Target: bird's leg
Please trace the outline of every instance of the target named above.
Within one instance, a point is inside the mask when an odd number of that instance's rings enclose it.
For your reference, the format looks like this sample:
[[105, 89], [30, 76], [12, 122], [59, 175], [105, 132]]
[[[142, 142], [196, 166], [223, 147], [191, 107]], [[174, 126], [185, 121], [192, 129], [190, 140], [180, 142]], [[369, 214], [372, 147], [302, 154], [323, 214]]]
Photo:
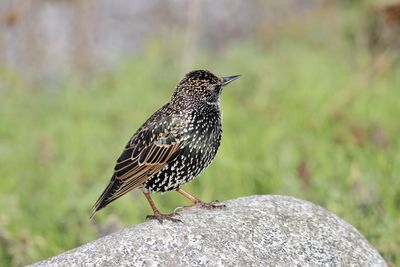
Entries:
[[175, 190], [186, 198], [193, 202], [193, 205], [188, 206], [184, 206], [182, 207], [183, 209], [192, 207], [193, 206], [201, 208], [209, 209], [222, 208], [227, 207], [223, 204], [218, 204], [219, 201], [213, 201], [209, 203], [206, 203], [197, 198], [189, 193], [185, 191], [180, 188], [179, 188]]
[[145, 218], [150, 219], [156, 219], [161, 223], [165, 220], [169, 220], [175, 222], [183, 222], [180, 220], [172, 217], [177, 214], [175, 213], [167, 214], [163, 214], [158, 210], [153, 201], [150, 195], [150, 193], [146, 192], [143, 191], [143, 192], [151, 207], [153, 211], [153, 215], [149, 215]]

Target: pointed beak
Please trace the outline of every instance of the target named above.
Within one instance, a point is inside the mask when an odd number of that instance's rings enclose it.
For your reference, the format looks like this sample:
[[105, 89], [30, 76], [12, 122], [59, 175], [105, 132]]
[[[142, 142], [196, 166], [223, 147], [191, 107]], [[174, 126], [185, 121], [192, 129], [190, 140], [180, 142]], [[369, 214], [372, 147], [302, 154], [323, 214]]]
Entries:
[[233, 75], [235, 76], [222, 77], [223, 81], [222, 86], [224, 86], [239, 78], [242, 75]]

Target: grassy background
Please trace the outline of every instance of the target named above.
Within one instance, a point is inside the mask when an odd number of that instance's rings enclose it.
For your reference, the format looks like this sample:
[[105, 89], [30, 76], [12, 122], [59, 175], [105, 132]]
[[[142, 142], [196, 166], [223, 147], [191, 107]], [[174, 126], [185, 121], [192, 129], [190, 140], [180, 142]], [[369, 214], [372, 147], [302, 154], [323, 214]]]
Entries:
[[[399, 67], [389, 56], [376, 59], [372, 58], [364, 46], [355, 44], [351, 36], [351, 23], [336, 24], [333, 32], [330, 23], [326, 22], [317, 25], [307, 22], [304, 26], [313, 34], [298, 36], [295, 30], [282, 29], [283, 35], [271, 41], [261, 38], [239, 43], [218, 54], [204, 52], [197, 56], [193, 68], [207, 68], [219, 75], [243, 74], [241, 78], [227, 87], [222, 97], [224, 137], [217, 158], [201, 177], [185, 188], [205, 201], [216, 199], [225, 200], [253, 194], [285, 194], [309, 200], [335, 213], [356, 227], [380, 252], [388, 262], [399, 263], [400, 239], [400, 146]], [[88, 220], [89, 210], [108, 182], [116, 159], [130, 136], [147, 117], [168, 100], [182, 73], [179, 62], [179, 49], [173, 46], [167, 47], [154, 40], [149, 42], [140, 56], [124, 59], [112, 72], [100, 73], [90, 82], [81, 82], [72, 75], [67, 75], [62, 83], [49, 86], [37, 86], [24, 83], [23, 75], [5, 68], [0, 70], [3, 85], [8, 89], [0, 91], [0, 262], [1, 266], [26, 264], [57, 254], [120, 228], [142, 222], [151, 209], [139, 191], [126, 195], [100, 212], [93, 223]], [[155, 196], [156, 203], [162, 211], [167, 212], [187, 202], [174, 192]], [[323, 38], [314, 39], [315, 34]]]

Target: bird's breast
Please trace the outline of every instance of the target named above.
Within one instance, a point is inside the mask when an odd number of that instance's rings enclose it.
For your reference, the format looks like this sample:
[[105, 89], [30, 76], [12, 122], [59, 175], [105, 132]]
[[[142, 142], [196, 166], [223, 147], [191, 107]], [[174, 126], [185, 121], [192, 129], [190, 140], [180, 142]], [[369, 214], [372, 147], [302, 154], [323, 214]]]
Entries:
[[220, 112], [209, 112], [207, 113], [191, 113], [186, 133], [183, 136], [185, 143], [184, 149], [190, 154], [194, 154], [203, 160], [205, 164], [213, 159], [217, 151], [220, 144], [222, 132]]

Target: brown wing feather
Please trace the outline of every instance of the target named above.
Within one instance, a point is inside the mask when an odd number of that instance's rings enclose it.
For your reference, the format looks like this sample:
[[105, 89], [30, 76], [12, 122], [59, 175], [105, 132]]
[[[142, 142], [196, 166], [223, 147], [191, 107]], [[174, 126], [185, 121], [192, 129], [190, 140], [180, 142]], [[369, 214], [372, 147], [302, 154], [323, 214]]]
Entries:
[[[121, 188], [114, 193], [109, 199], [114, 200], [123, 195], [129, 191], [140, 186], [148, 179], [163, 168], [171, 159], [176, 157], [174, 155], [181, 146], [181, 142], [176, 142], [167, 146], [164, 145], [162, 146], [155, 144], [153, 144], [147, 148], [141, 151], [139, 155], [134, 158], [135, 168], [122, 169], [127, 171], [120, 175], [121, 176], [116, 175], [116, 179], [123, 181]], [[161, 158], [157, 155], [166, 153], [166, 157]], [[138, 160], [143, 157], [144, 161]], [[159, 159], [163, 159], [162, 161]]]
[[155, 174], [161, 170], [164, 166], [174, 160], [179, 153], [182, 143], [179, 133], [179, 125], [181, 121], [174, 119], [167, 119], [162, 123], [158, 122], [156, 127], [150, 124], [149, 126], [140, 128], [136, 134], [129, 141], [121, 155], [117, 161], [113, 175], [109, 184], [95, 204], [92, 211], [92, 217], [95, 212], [104, 207], [111, 202], [125, 194], [131, 190], [140, 186]]

